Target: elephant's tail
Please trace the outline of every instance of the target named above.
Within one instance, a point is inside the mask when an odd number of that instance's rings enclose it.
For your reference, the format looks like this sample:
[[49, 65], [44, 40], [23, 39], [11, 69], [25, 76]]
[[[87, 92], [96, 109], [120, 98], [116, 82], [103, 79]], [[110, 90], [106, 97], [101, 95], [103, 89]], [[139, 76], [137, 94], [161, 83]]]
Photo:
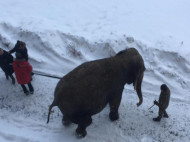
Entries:
[[49, 123], [49, 118], [51, 113], [51, 109], [55, 106], [57, 106], [57, 102], [54, 100], [52, 104], [49, 106], [49, 110], [48, 114], [47, 123]]

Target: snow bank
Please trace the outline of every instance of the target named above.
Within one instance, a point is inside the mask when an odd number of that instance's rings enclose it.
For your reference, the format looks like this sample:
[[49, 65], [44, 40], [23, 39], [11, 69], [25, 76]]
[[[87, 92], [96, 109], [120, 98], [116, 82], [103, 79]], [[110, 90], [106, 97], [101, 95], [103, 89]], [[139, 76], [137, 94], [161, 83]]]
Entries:
[[[131, 37], [123, 36], [119, 39], [93, 42], [91, 42], [82, 37], [66, 34], [59, 31], [33, 32], [4, 23], [0, 25], [0, 45], [6, 50], [12, 49], [17, 39], [26, 41], [30, 59], [29, 59], [35, 70], [54, 75], [62, 76], [78, 65], [86, 61], [114, 56], [119, 51], [126, 48], [133, 47], [137, 48], [144, 58], [146, 69], [142, 87], [144, 99], [144, 104], [137, 109], [136, 105], [138, 98], [131, 85], [126, 85], [124, 90], [123, 97], [119, 111], [120, 113], [120, 119], [114, 123], [110, 122], [108, 117], [109, 109], [107, 106], [101, 113], [93, 116], [93, 124], [87, 128], [88, 134], [82, 141], [90, 141], [94, 142], [101, 141], [118, 141], [122, 142], [129, 141], [156, 141], [187, 141], [190, 139], [189, 134], [190, 121], [189, 120], [190, 114], [189, 103], [190, 82], [189, 78], [190, 70], [190, 64], [188, 60], [178, 53], [170, 51], [152, 48]], [[46, 123], [48, 107], [52, 103], [54, 90], [58, 80], [34, 75], [33, 83], [35, 90], [35, 95], [25, 96], [19, 84], [13, 85], [5, 79], [4, 74], [0, 71], [0, 82], [1, 86], [0, 105], [1, 112], [0, 116], [1, 120], [0, 140], [5, 142], [12, 141], [26, 141], [30, 142], [39, 141], [58, 141], [62, 140], [69, 141], [80, 141], [75, 136], [74, 132], [76, 128], [74, 124], [68, 128], [61, 125], [62, 113], [55, 107], [48, 126]], [[168, 111], [170, 118], [164, 119], [159, 123], [154, 123], [151, 119], [156, 116], [158, 111], [156, 107], [149, 111], [148, 109], [152, 104], [153, 100], [158, 99], [159, 93], [159, 87], [162, 83], [166, 83], [170, 88], [172, 93], [171, 98], [171, 102]]]
[[85, 37], [85, 39], [92, 41], [98, 41], [101, 39], [117, 39], [124, 35], [132, 36], [146, 44], [150, 47], [160, 49], [166, 49], [172, 51], [184, 53], [186, 55], [190, 53], [190, 43], [189, 39], [190, 35], [189, 24], [190, 26], [189, 15], [189, 10], [190, 0], [163, 0], [159, 1], [155, 0], [145, 0], [141, 1], [137, 0], [98, 0], [94, 1], [90, 0], [58, 0], [54, 1], [50, 0], [33, 0], [29, 2], [24, 0], [7, 0], [0, 2], [0, 12], [1, 14], [0, 23], [9, 23], [15, 27], [21, 27], [33, 32], [43, 32], [48, 30], [57, 31], [61, 31], [63, 33]]

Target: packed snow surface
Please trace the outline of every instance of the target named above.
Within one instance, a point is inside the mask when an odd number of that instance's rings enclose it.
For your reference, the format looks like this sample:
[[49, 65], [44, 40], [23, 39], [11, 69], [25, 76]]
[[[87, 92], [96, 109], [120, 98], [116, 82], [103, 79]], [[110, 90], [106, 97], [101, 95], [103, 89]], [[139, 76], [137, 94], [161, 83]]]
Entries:
[[[51, 116], [49, 124], [46, 124], [48, 109], [53, 100], [54, 89], [59, 80], [57, 79], [34, 75], [32, 83], [34, 87], [35, 91], [33, 95], [25, 96], [19, 84], [12, 85], [10, 80], [6, 80], [4, 73], [0, 71], [0, 134], [0, 142], [57, 142], [61, 141], [70, 142], [76, 141], [91, 142], [172, 142], [190, 142], [190, 39], [189, 41], [190, 33], [189, 27], [190, 23], [190, 0], [145, 0], [141, 1], [135, 0], [39, 0], [26, 1], [24, 0], [7, 0], [5, 1], [0, 1], [0, 47], [5, 50], [9, 50], [13, 48], [17, 40], [25, 41], [28, 49], [29, 61], [32, 65], [34, 70], [46, 74], [62, 77], [83, 62], [114, 56], [118, 52], [126, 48], [134, 47], [139, 51], [143, 58], [145, 63], [146, 69], [142, 85], [143, 103], [140, 107], [136, 106], [138, 99], [132, 85], [126, 85], [124, 91], [119, 111], [120, 117], [118, 121], [112, 122], [108, 118], [109, 110], [108, 106], [101, 112], [93, 116], [93, 123], [87, 129], [87, 136], [82, 139], [75, 138], [75, 130], [77, 126], [73, 124], [69, 127], [64, 127], [61, 122], [62, 115], [58, 108], [54, 107]], [[167, 84], [171, 91], [171, 97], [170, 104], [167, 110], [169, 117], [168, 119], [164, 118], [158, 123], [152, 121], [152, 118], [157, 116], [158, 110], [156, 106], [149, 110], [148, 109], [153, 103], [154, 100], [159, 98], [160, 85], [164, 83]]]

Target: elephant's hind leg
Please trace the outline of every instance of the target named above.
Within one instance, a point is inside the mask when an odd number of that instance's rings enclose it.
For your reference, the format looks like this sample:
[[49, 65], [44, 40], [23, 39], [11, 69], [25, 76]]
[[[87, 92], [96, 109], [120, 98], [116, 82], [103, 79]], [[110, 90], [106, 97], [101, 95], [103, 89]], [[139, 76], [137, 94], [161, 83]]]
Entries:
[[90, 125], [92, 123], [92, 119], [91, 116], [82, 116], [77, 119], [78, 123], [78, 126], [76, 130], [76, 136], [80, 138], [82, 138], [86, 136], [87, 132], [86, 131], [86, 127]]
[[65, 126], [69, 126], [71, 123], [70, 119], [65, 115], [63, 115], [62, 122], [63, 125]]
[[121, 95], [117, 95], [119, 96], [113, 97], [109, 100], [110, 110], [109, 117], [111, 121], [115, 121], [115, 120], [119, 119], [118, 109], [121, 101]]

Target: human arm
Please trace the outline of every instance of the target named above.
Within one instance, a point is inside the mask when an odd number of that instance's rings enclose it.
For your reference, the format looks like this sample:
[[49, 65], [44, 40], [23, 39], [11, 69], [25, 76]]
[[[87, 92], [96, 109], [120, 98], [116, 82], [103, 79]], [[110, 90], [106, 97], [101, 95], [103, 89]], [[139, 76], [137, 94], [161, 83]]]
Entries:
[[160, 106], [159, 102], [155, 100], [154, 102], [155, 106], [156, 104], [159, 108]]
[[5, 58], [8, 65], [9, 63], [9, 65], [13, 63], [13, 56], [8, 53], [9, 52], [4, 52], [5, 56]]
[[8, 53], [12, 54], [12, 53], [16, 52], [16, 47], [15, 47], [8, 52]]
[[156, 105], [161, 109], [167, 108], [167, 107], [169, 103], [169, 99], [168, 101], [169, 97], [168, 99], [169, 96], [162, 96], [159, 98], [159, 102], [155, 100], [154, 103]]

